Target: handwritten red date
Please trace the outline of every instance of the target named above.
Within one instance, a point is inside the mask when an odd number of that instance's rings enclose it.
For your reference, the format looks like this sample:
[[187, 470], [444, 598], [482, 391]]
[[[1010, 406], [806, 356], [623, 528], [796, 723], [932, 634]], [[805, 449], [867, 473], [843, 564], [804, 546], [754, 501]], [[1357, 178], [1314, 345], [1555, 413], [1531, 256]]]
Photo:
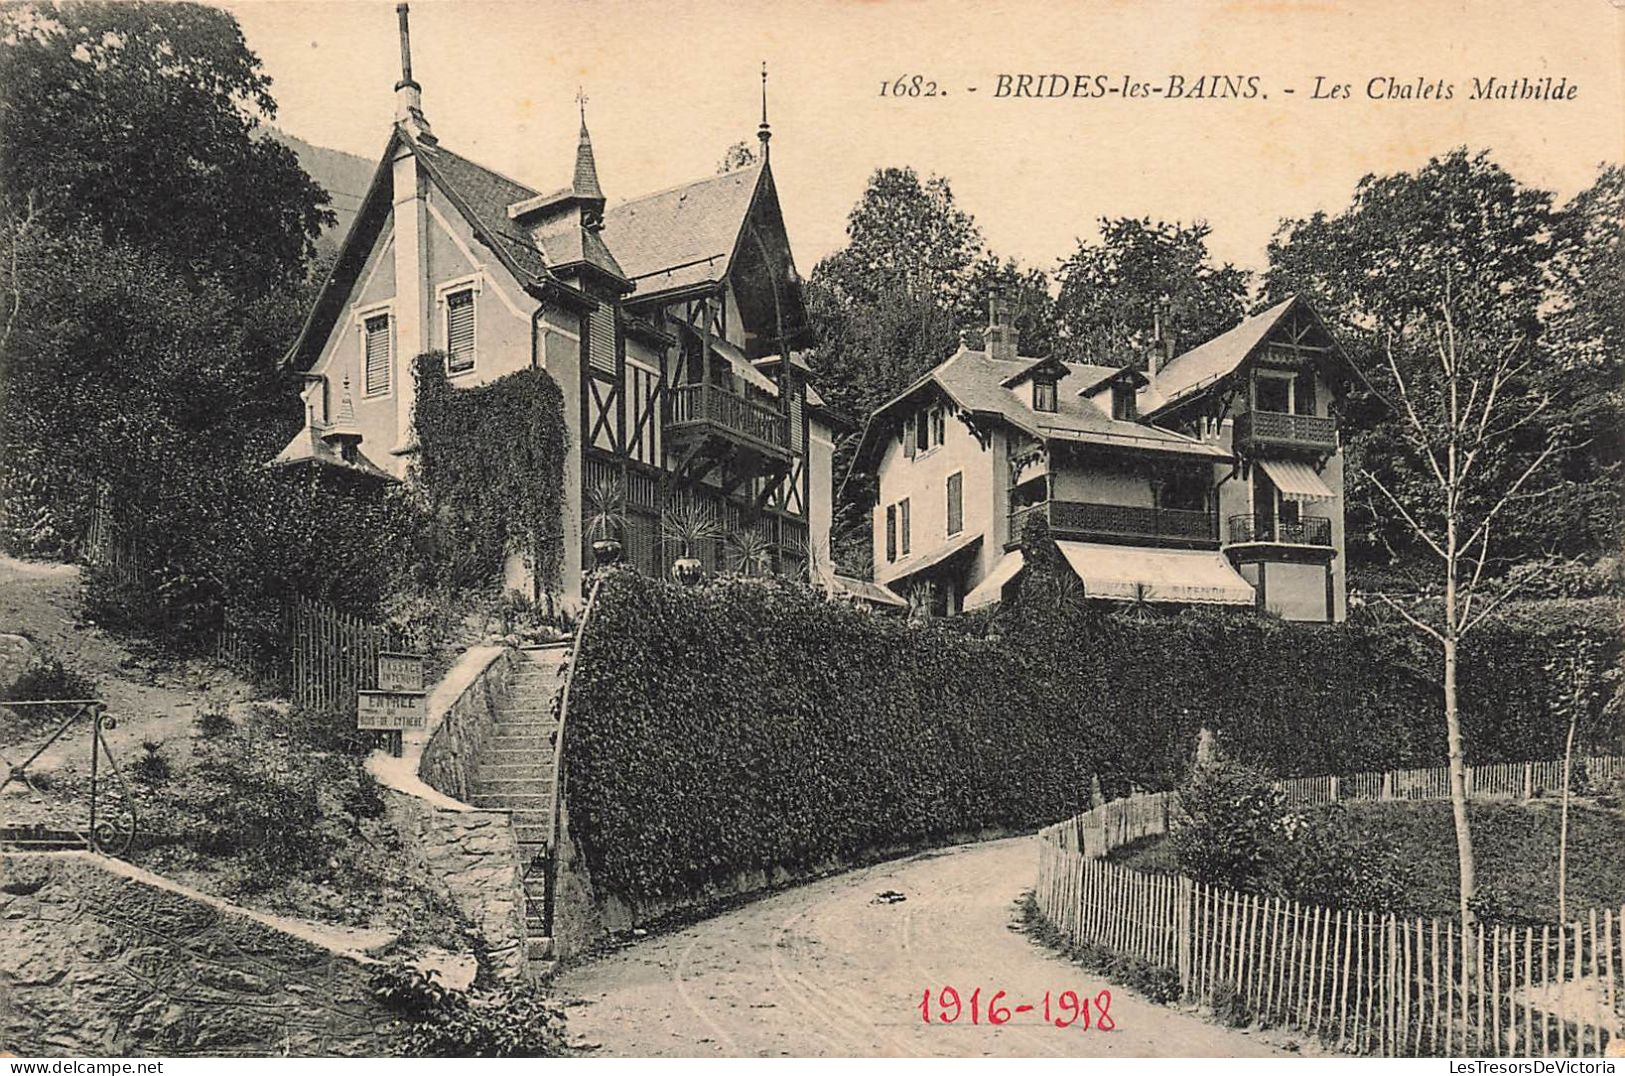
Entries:
[[929, 987], [924, 989], [917, 1008], [925, 1024], [937, 1023], [952, 1024], [966, 1017], [971, 1024], [1003, 1025], [1017, 1015], [1041, 1014], [1043, 1021], [1059, 1028], [1075, 1027], [1081, 1030], [1114, 1031], [1115, 1023], [1110, 1013], [1111, 995], [1109, 990], [1101, 990], [1092, 999], [1073, 990], [1065, 990], [1052, 999], [1052, 991], [1045, 991], [1041, 1003], [1013, 1004], [1006, 1000], [1007, 991], [1000, 990], [984, 1003], [980, 986], [965, 997], [953, 986], [944, 986], [934, 995]]

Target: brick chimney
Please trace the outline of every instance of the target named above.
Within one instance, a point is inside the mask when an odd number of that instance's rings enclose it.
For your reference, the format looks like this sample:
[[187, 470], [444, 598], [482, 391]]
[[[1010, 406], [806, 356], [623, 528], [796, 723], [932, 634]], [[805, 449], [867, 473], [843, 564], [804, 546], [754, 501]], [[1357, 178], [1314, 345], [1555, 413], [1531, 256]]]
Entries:
[[989, 301], [989, 323], [986, 335], [985, 350], [989, 358], [1001, 360], [1015, 360], [1018, 356], [1019, 332], [1012, 322], [1008, 308], [1002, 295], [994, 292]]

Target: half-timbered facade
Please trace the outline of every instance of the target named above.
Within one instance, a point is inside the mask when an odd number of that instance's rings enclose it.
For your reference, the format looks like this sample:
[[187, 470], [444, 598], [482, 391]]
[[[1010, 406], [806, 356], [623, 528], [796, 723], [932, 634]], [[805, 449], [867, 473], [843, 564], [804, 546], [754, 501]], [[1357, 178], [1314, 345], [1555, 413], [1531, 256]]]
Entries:
[[[594, 537], [613, 531], [634, 567], [656, 574], [685, 552], [709, 567], [804, 575], [828, 563], [834, 421], [808, 380], [800, 354], [810, 343], [807, 317], [771, 171], [764, 91], [759, 160], [746, 167], [613, 205], [601, 189], [584, 110], [570, 183], [542, 193], [451, 151], [429, 127], [407, 58], [402, 18], [404, 76], [397, 88], [397, 116], [370, 190], [287, 361], [305, 376], [306, 426], [282, 462], [342, 458], [404, 480], [414, 453], [412, 363], [423, 351], [444, 351], [452, 386], [476, 386], [527, 367], [543, 367], [562, 388], [571, 450], [564, 474], [563, 591], [577, 599]], [[661, 525], [670, 509], [696, 505], [721, 526], [719, 534], [688, 543], [675, 542]], [[510, 564], [509, 585], [534, 588], [518, 555]], [[343, 411], [343, 453], [324, 450]]]

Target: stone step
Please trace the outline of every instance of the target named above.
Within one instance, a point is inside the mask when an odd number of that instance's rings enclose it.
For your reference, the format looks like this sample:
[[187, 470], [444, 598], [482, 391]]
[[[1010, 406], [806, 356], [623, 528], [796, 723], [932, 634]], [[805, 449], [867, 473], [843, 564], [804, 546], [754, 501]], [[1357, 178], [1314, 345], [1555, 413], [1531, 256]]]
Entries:
[[497, 735], [490, 738], [486, 751], [482, 753], [482, 757], [494, 757], [504, 752], [542, 752], [548, 755], [552, 755], [552, 745], [548, 734], [527, 734]]
[[543, 740], [537, 741], [525, 740], [523, 745], [483, 751], [480, 756], [479, 766], [480, 770], [487, 766], [524, 765], [539, 763], [551, 766], [554, 755], [552, 748]]
[[551, 820], [544, 818], [532, 824], [521, 824], [516, 821], [512, 824], [515, 835], [520, 843], [521, 848], [542, 848], [552, 836]]
[[482, 761], [476, 770], [474, 776], [475, 783], [488, 779], [528, 779], [551, 780], [553, 761], [551, 756], [533, 756], [524, 759], [509, 761], [499, 761], [488, 758]]
[[558, 722], [543, 722], [539, 721], [529, 722], [511, 721], [497, 724], [493, 730], [494, 737], [531, 737], [551, 743], [551, 737], [558, 726]]
[[550, 799], [553, 782], [550, 778], [534, 777], [499, 778], [488, 778], [477, 776], [474, 783], [473, 794], [476, 797], [526, 796], [531, 795], [546, 796]]
[[514, 811], [546, 811], [551, 809], [552, 801], [552, 793], [515, 793], [511, 792], [495, 793], [475, 792], [472, 797], [472, 805], [485, 808]]

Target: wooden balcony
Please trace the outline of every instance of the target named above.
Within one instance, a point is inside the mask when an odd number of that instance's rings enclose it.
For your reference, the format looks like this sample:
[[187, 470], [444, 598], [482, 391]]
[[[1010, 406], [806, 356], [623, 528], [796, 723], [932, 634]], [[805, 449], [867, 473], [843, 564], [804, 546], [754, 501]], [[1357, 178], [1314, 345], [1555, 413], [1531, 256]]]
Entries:
[[789, 460], [791, 441], [788, 416], [774, 407], [753, 401], [717, 385], [696, 383], [670, 386], [667, 391], [667, 411], [664, 424], [665, 437], [674, 444], [698, 440], [709, 444], [714, 448], [735, 444], [771, 460]]
[[1331, 418], [1264, 411], [1250, 411], [1235, 416], [1234, 443], [1237, 449], [1248, 455], [1267, 455], [1273, 452], [1299, 453], [1311, 455], [1329, 455], [1337, 450], [1337, 423]]
[[1217, 514], [1208, 511], [1158, 508], [1069, 501], [1049, 501], [1017, 509], [1010, 513], [1009, 544], [1019, 544], [1028, 520], [1040, 513], [1047, 518], [1052, 537], [1064, 540], [1104, 541], [1113, 543], [1191, 548], [1219, 548]]
[[1270, 517], [1247, 514], [1231, 516], [1228, 520], [1228, 544], [1271, 544], [1326, 547], [1332, 547], [1332, 522], [1328, 517], [1302, 516], [1296, 521], [1288, 521]]

